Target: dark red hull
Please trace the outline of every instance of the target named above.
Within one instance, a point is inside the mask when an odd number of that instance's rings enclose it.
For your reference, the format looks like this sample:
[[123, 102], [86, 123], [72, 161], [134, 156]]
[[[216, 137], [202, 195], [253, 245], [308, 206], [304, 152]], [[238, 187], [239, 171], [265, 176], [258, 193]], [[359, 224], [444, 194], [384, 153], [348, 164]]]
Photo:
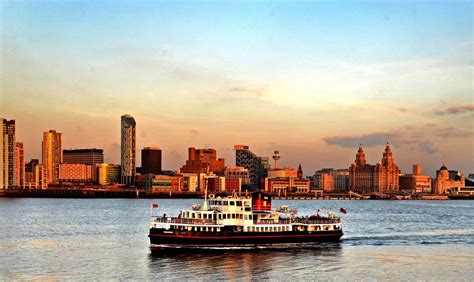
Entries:
[[150, 241], [152, 249], [169, 248], [237, 248], [241, 247], [252, 248], [271, 246], [300, 245], [309, 245], [324, 242], [338, 242], [343, 234], [342, 230], [310, 232], [224, 232], [218, 233], [206, 232], [178, 231], [167, 233], [159, 229], [150, 229]]

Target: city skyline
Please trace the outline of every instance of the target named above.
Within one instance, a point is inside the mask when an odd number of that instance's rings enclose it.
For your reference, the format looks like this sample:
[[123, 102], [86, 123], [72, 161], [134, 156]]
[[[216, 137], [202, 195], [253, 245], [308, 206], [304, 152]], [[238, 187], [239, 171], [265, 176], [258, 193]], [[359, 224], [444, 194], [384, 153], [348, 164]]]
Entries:
[[[275, 149], [285, 156], [283, 165], [296, 168], [300, 162], [307, 175], [323, 167], [348, 168], [354, 161], [359, 143], [364, 146], [368, 163], [375, 164], [380, 161], [385, 143], [390, 142], [398, 164], [402, 172], [410, 172], [413, 164], [420, 163], [431, 177], [442, 164], [468, 174], [474, 172], [474, 107], [472, 83], [472, 3], [459, 1], [452, 3], [377, 4], [367, 3], [326, 4], [322, 3], [209, 3], [191, 4], [164, 2], [159, 7], [145, 3], [135, 6], [128, 1], [115, 6], [106, 2], [52, 3], [2, 2], [1, 103], [2, 117], [16, 120], [16, 140], [24, 143], [26, 159], [41, 158], [41, 135], [52, 128], [64, 134], [64, 148], [102, 148], [107, 162], [120, 164], [120, 125], [116, 118], [126, 112], [137, 118], [136, 149], [158, 145], [163, 151], [163, 169], [177, 169], [185, 162], [188, 147], [215, 148], [229, 165], [235, 162], [233, 144], [247, 144], [260, 156], [270, 157]], [[138, 153], [136, 164], [142, 163]], [[114, 17], [113, 24], [107, 14]]]

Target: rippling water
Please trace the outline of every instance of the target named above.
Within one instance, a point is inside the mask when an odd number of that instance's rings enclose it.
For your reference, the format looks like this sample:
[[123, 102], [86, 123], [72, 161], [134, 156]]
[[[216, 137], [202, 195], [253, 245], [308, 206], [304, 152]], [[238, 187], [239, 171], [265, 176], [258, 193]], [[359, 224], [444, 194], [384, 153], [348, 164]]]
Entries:
[[0, 198], [0, 279], [128, 279], [244, 279], [290, 279], [359, 280], [363, 279], [404, 280], [472, 280], [474, 276], [474, 201], [274, 201], [275, 207], [284, 204], [297, 208], [302, 215], [312, 215], [319, 207], [334, 210], [344, 207], [348, 212], [343, 218], [345, 234], [341, 243], [325, 244], [309, 249], [173, 253], [150, 254], [147, 236], [151, 202], [159, 202], [161, 214], [176, 215], [180, 209], [188, 208], [200, 200], [71, 199], [10, 199]]

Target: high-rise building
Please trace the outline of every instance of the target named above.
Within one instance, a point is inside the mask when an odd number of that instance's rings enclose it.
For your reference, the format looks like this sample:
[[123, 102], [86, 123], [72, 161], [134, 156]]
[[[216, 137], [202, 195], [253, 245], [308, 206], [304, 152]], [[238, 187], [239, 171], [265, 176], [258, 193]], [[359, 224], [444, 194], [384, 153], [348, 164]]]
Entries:
[[162, 166], [162, 152], [160, 148], [156, 147], [146, 147], [142, 149], [141, 153], [142, 161], [141, 172], [143, 175], [146, 174], [153, 174], [157, 175], [161, 174]]
[[15, 156], [16, 148], [15, 121], [16, 120], [8, 120], [0, 118], [2, 125], [2, 133], [0, 139], [2, 147], [1, 161], [0, 176], [0, 189], [7, 189], [13, 187], [15, 183], [16, 175], [16, 166], [15, 164], [16, 160]]
[[187, 173], [203, 173], [220, 172], [224, 170], [225, 166], [225, 160], [222, 158], [217, 159], [217, 153], [215, 149], [196, 149], [193, 147], [188, 147], [188, 159], [185, 164], [180, 170], [180, 172]]
[[16, 142], [15, 151], [15, 181], [14, 186], [22, 188], [26, 187], [25, 186], [25, 157], [24, 146], [22, 142]]
[[56, 132], [55, 130], [51, 130], [43, 133], [42, 150], [42, 163], [46, 172], [46, 177], [48, 185], [49, 184], [57, 181], [59, 177], [59, 166], [63, 161], [62, 147], [63, 143], [62, 133]]
[[103, 149], [91, 148], [93, 149], [67, 149], [63, 150], [63, 163], [68, 164], [82, 164], [94, 166], [97, 164], [104, 163], [104, 156]]
[[349, 169], [350, 173], [349, 181], [350, 185], [350, 190], [362, 193], [368, 193], [377, 192], [381, 193], [394, 192], [398, 192], [399, 188], [399, 175], [400, 171], [393, 158], [393, 155], [389, 144], [387, 143], [381, 162], [374, 165], [370, 165], [366, 163], [365, 154], [361, 146], [359, 148], [356, 158], [355, 163], [353, 163]]
[[270, 167], [269, 165], [269, 161], [268, 157], [260, 157], [255, 154], [249, 150], [249, 146], [243, 145], [235, 145], [234, 148], [236, 152], [236, 166], [240, 166], [248, 169], [250, 178], [250, 185], [255, 188], [259, 188], [263, 179], [267, 176], [267, 171]]
[[121, 116], [121, 183], [126, 185], [133, 186], [134, 184], [136, 172], [136, 124], [135, 119], [131, 116], [126, 114]]

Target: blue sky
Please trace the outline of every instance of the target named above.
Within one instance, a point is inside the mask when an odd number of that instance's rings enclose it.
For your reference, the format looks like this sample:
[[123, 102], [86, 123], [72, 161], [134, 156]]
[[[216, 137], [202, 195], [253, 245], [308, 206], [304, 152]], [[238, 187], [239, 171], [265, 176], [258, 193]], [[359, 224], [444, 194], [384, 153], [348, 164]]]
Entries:
[[[233, 162], [232, 144], [247, 143], [262, 155], [269, 155], [274, 148], [287, 153], [287, 165], [295, 166], [300, 162], [311, 171], [323, 166], [348, 167], [353, 160], [359, 140], [369, 143], [369, 161], [378, 162], [384, 145], [371, 141], [390, 136], [401, 166], [407, 170], [413, 163], [422, 162], [431, 172], [445, 162], [451, 168], [474, 172], [473, 85], [473, 1], [369, 1], [301, 2], [279, 1], [146, 1], [2, 1], [1, 6], [2, 116], [18, 119], [19, 137], [24, 140], [30, 157], [39, 157], [41, 132], [53, 127], [65, 133], [66, 147], [98, 146], [105, 148], [108, 161], [117, 162], [118, 122], [120, 114], [129, 113], [136, 116], [142, 136], [138, 141], [139, 146], [161, 146], [169, 152], [165, 165], [176, 169], [183, 163], [187, 146], [212, 146], [220, 150], [229, 163]], [[467, 109], [462, 111], [448, 111], [451, 107]], [[459, 154], [457, 147], [470, 154]], [[93, 121], [93, 128], [84, 125]], [[426, 124], [437, 124], [434, 129]]]

